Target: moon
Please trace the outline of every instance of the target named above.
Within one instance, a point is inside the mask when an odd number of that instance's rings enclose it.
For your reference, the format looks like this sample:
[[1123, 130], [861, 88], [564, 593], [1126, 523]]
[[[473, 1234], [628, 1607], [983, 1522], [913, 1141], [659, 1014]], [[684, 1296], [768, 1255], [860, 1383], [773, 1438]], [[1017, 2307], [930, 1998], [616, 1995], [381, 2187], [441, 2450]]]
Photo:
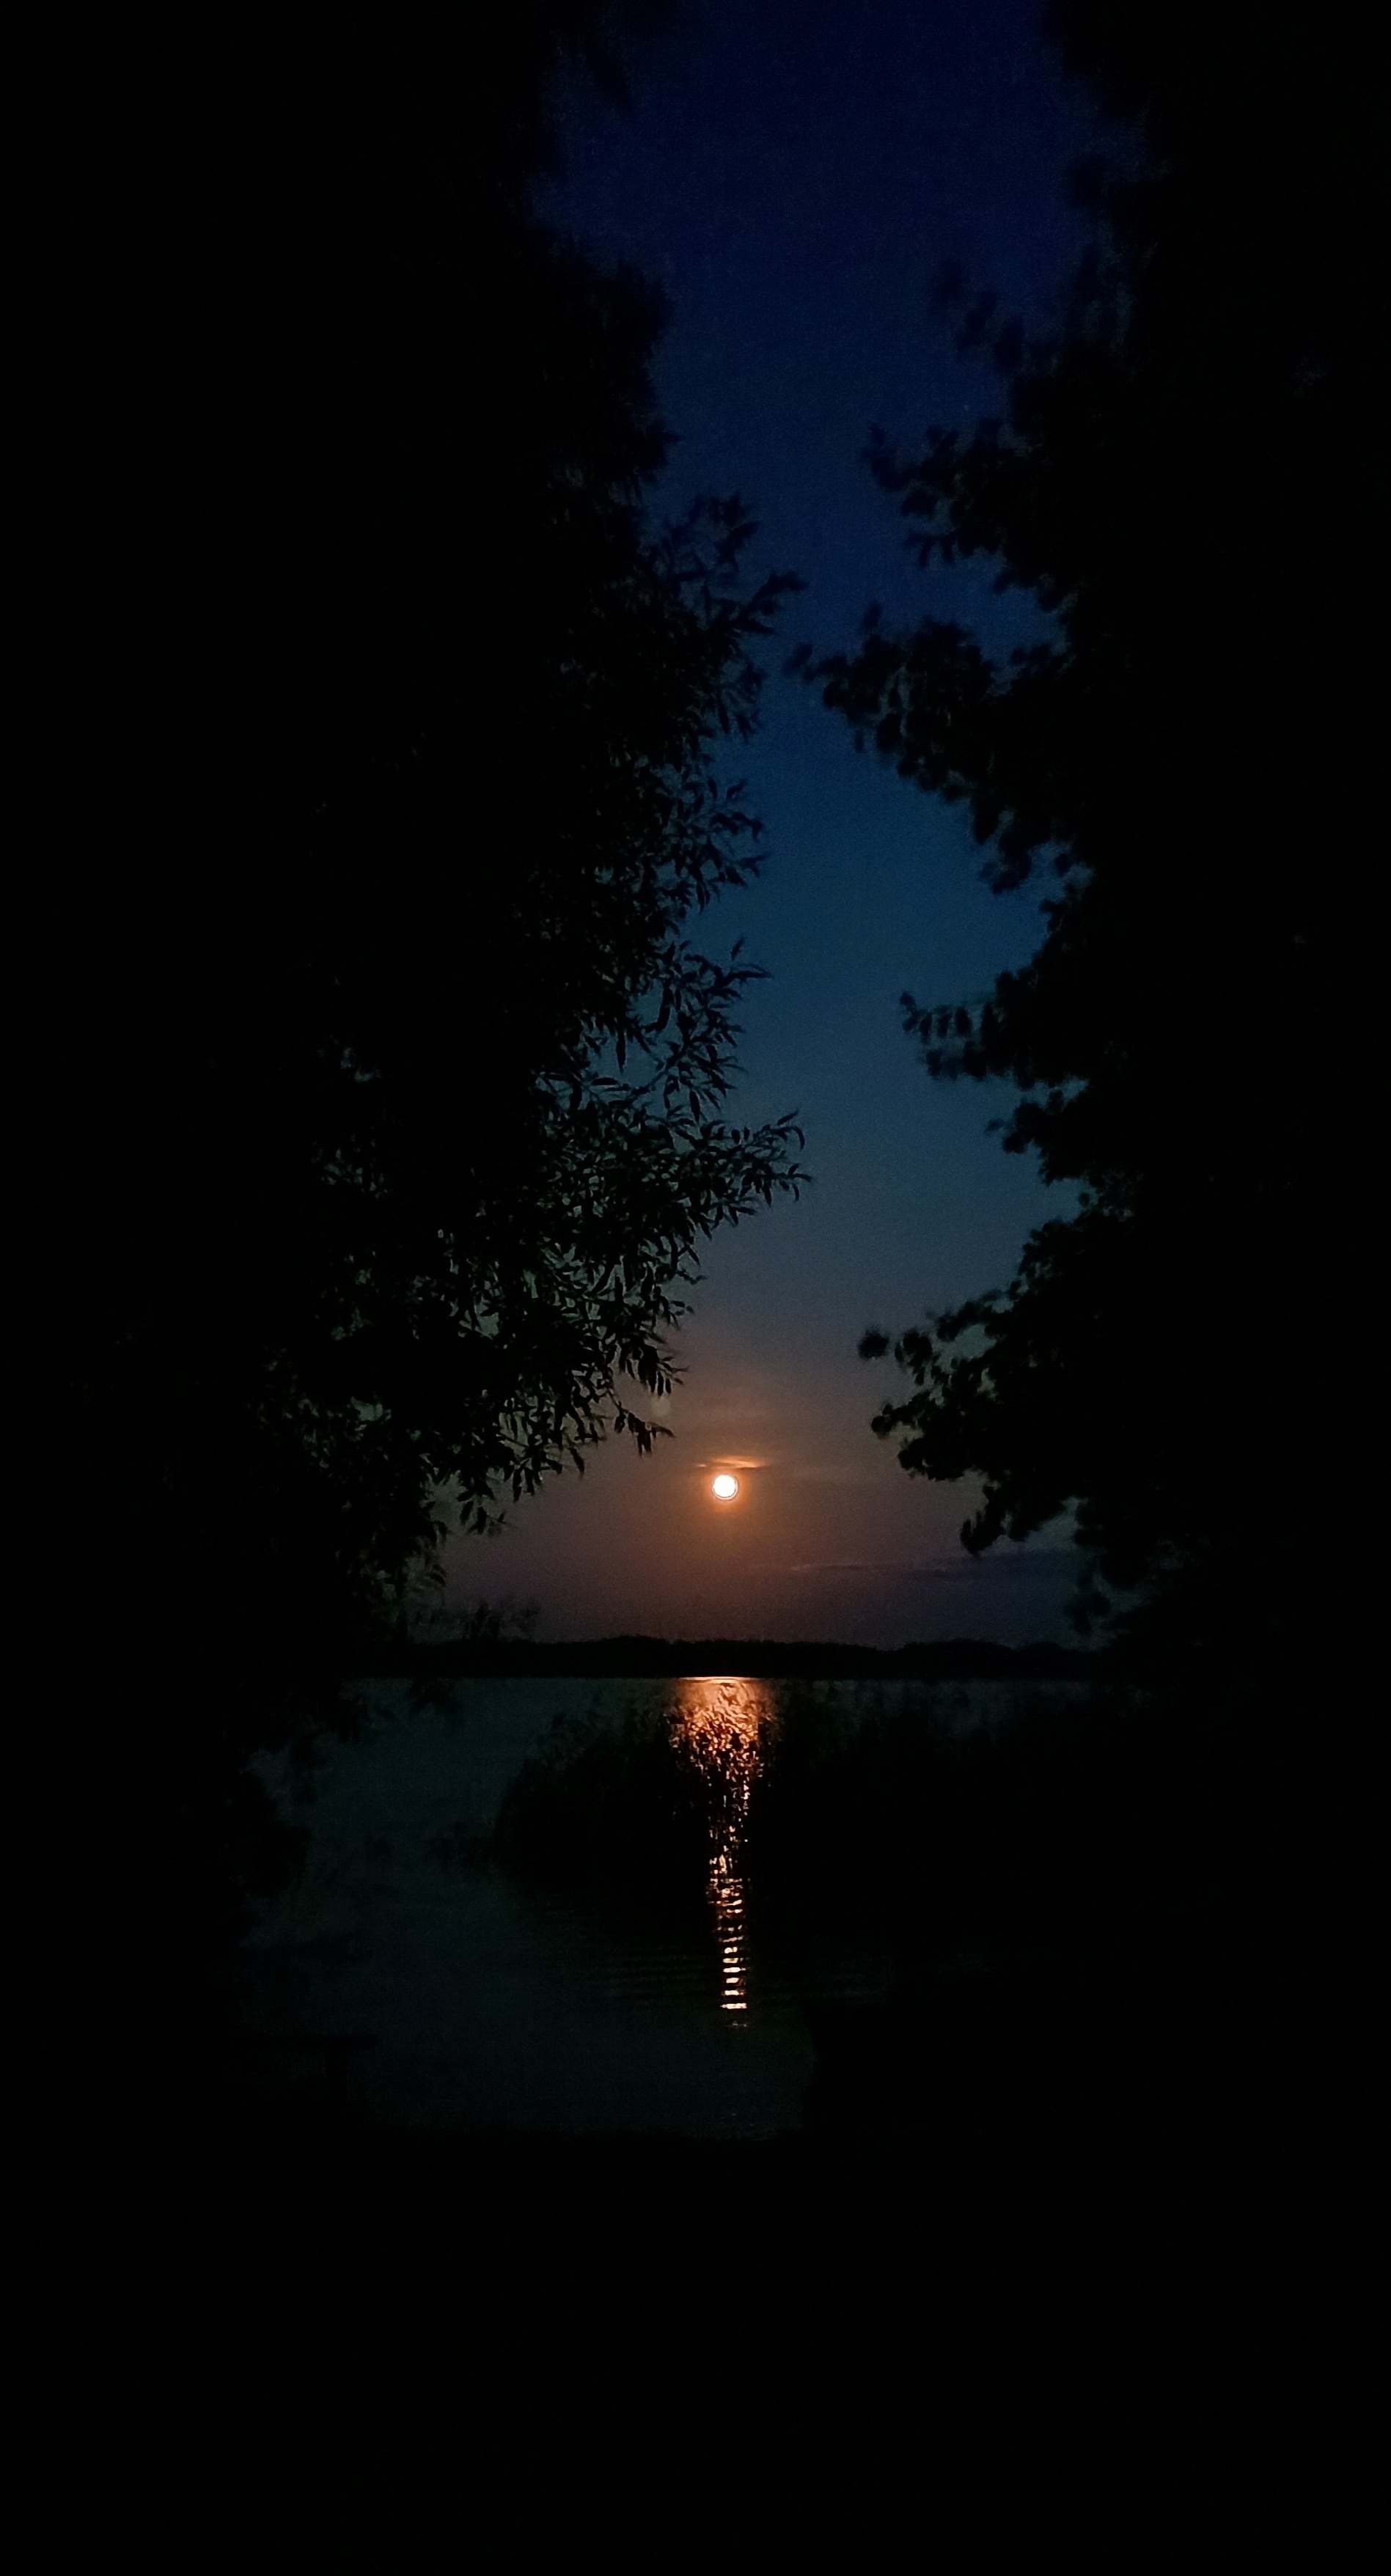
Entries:
[[719, 1473], [712, 1480], [710, 1490], [713, 1496], [721, 1502], [731, 1501], [738, 1495], [740, 1487], [738, 1478], [728, 1473]]

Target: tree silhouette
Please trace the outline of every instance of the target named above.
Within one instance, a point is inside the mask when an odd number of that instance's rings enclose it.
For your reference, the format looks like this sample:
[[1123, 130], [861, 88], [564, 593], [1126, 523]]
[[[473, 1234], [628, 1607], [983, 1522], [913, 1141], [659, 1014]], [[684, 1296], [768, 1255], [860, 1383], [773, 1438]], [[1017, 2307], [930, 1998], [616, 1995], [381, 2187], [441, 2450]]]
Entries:
[[1097, 231], [1057, 336], [1032, 343], [993, 298], [944, 276], [962, 350], [990, 351], [1004, 388], [1004, 416], [963, 434], [937, 430], [911, 458], [874, 443], [871, 470], [899, 503], [921, 564], [981, 556], [1051, 616], [1049, 636], [997, 664], [960, 624], [933, 618], [901, 634], [868, 617], [857, 650], [802, 664], [858, 734], [921, 788], [968, 803], [988, 882], [1013, 889], [1047, 865], [1059, 879], [1036, 956], [980, 1006], [902, 1004], [934, 1077], [1006, 1078], [1020, 1088], [1005, 1150], [1037, 1150], [1045, 1179], [1080, 1185], [1078, 1211], [1033, 1233], [1012, 1284], [903, 1334], [894, 1346], [917, 1391], [876, 1417], [911, 1472], [985, 1483], [966, 1546], [1025, 1536], [1071, 1504], [1104, 1602], [1108, 1589], [1144, 1596], [1139, 1628], [1185, 1641], [1281, 1639], [1347, 1593], [1358, 1438], [1313, 1349], [1331, 1295], [1353, 1312], [1373, 1280], [1365, 1184], [1376, 952], [1370, 944], [1372, 785], [1363, 754], [1371, 678], [1356, 649], [1372, 497], [1370, 372], [1382, 289], [1372, 273], [1365, 51], [1343, 13], [1293, 9], [1249, 42], [1242, 12], [1112, 8], [1060, 0], [1048, 22], [1070, 65], [1131, 130], [1131, 168], [1090, 165], [1074, 177]]
[[666, 1338], [701, 1239], [794, 1182], [789, 1125], [749, 1132], [725, 1122], [739, 996], [756, 968], [704, 954], [695, 923], [758, 865], [757, 828], [719, 760], [753, 725], [760, 676], [749, 655], [787, 582], [740, 580], [751, 524], [739, 501], [710, 502], [679, 529], [653, 528], [643, 498], [668, 449], [647, 378], [661, 298], [632, 274], [606, 274], [532, 218], [527, 187], [545, 152], [547, 81], [568, 52], [615, 81], [609, 38], [627, 15], [563, 0], [461, 19], [420, 2], [383, 11], [204, 12], [184, 26], [113, 24], [79, 54], [37, 30], [26, 65], [28, 294], [21, 379], [25, 665], [15, 792], [24, 997], [27, 1347], [44, 1407], [32, 1518], [74, 1550], [69, 1616], [102, 1646], [158, 1635], [177, 1667], [205, 1652], [212, 1616], [239, 1671], [339, 1660], [442, 1527], [442, 1494], [477, 1523], [614, 1428], [651, 1441], [644, 1400], [667, 1383]]

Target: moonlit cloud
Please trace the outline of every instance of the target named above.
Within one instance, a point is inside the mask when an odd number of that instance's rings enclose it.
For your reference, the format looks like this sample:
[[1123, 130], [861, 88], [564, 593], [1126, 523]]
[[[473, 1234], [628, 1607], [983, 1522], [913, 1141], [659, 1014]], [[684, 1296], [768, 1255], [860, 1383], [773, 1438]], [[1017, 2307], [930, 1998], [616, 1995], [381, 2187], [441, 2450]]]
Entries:
[[1055, 1582], [1074, 1573], [1075, 1559], [1071, 1549], [1021, 1549], [1013, 1554], [972, 1559], [964, 1552], [950, 1559], [922, 1563], [861, 1559], [806, 1560], [780, 1564], [766, 1563], [757, 1570], [791, 1576], [818, 1575], [859, 1575], [896, 1578], [900, 1580], [992, 1583], [1012, 1579], [1037, 1579]]
[[956, 1569], [952, 1567], [920, 1566], [873, 1560], [838, 1559], [796, 1562], [762, 1569], [789, 1575], [860, 1574], [878, 1576], [888, 1575], [911, 1580], [927, 1579], [937, 1574], [952, 1574]]

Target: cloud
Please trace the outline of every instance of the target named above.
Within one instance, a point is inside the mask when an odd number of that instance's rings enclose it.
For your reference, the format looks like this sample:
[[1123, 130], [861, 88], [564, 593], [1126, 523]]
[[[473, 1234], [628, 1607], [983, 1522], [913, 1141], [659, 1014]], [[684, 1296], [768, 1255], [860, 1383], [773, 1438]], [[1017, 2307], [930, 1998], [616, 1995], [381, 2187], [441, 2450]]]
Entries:
[[758, 1570], [794, 1575], [843, 1574], [889, 1574], [917, 1579], [933, 1570], [911, 1565], [878, 1561], [856, 1560], [822, 1560], [795, 1562], [780, 1566], [769, 1565]]
[[1079, 1569], [1074, 1550], [1062, 1549], [1021, 1549], [1006, 1556], [973, 1559], [964, 1551], [952, 1559], [926, 1563], [878, 1560], [834, 1560], [800, 1561], [778, 1566], [768, 1564], [756, 1570], [793, 1575], [855, 1574], [896, 1577], [901, 1580], [994, 1583], [1004, 1580], [1072, 1580]]
[[1071, 1547], [1039, 1548], [1020, 1547], [1003, 1554], [989, 1553], [978, 1559], [969, 1559], [964, 1550], [959, 1565], [934, 1567], [934, 1573], [945, 1575], [968, 1573], [974, 1577], [989, 1580], [1075, 1579], [1080, 1571], [1081, 1561], [1077, 1551]]

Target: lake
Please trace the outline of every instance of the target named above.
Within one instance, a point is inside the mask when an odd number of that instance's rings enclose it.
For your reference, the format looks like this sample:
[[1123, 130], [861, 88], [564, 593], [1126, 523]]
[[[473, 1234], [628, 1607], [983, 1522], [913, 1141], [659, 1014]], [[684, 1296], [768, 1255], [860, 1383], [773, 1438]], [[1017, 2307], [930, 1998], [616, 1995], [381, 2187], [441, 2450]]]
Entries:
[[[652, 2131], [699, 2137], [768, 2137], [797, 2129], [813, 2058], [817, 2007], [883, 1992], [891, 1970], [885, 1950], [839, 1903], [831, 1869], [822, 1918], [789, 1949], [748, 1914], [741, 1860], [741, 1819], [788, 1685], [729, 1674], [661, 1680], [466, 1679], [429, 1687], [381, 1680], [359, 1686], [362, 1737], [330, 1748], [308, 1781], [281, 1760], [260, 1767], [282, 1813], [308, 1831], [306, 1863], [295, 1887], [262, 1907], [242, 1954], [250, 2054], [259, 2066], [389, 2124], [560, 2132]], [[635, 1722], [666, 1729], [710, 1791], [704, 1905], [669, 1913], [538, 1886], [500, 1865], [486, 1845], [505, 1795], [526, 1763], [567, 1727], [601, 1732]], [[908, 1709], [952, 1735], [1005, 1724], [1021, 1699], [1076, 1701], [1088, 1686], [1065, 1682], [821, 1682], [810, 1685], [846, 1723]]]

